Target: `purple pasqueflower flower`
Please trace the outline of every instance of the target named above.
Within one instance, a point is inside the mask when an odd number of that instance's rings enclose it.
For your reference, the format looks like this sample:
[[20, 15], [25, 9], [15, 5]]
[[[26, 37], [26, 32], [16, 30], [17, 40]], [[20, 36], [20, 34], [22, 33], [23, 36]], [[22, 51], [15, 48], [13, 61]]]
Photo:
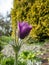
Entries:
[[19, 38], [24, 39], [27, 35], [28, 37], [28, 35], [30, 32], [32, 28], [33, 27], [26, 22], [18, 22], [18, 34]]

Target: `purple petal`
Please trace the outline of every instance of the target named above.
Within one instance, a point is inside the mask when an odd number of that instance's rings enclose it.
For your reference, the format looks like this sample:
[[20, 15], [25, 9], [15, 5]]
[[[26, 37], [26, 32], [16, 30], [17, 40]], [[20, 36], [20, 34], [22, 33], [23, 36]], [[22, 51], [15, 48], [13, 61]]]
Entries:
[[19, 22], [18, 24], [18, 28], [19, 32], [18, 33], [20, 38], [23, 39], [29, 34], [31, 29], [32, 29], [32, 26], [30, 25], [26, 22]]
[[27, 22], [18, 22], [18, 29], [20, 32], [22, 28], [29, 25], [28, 24]]
[[20, 38], [23, 39], [27, 36], [29, 36], [27, 35], [31, 32], [29, 31], [33, 28], [31, 26], [27, 26], [23, 28], [22, 29], [20, 34]]
[[25, 26], [24, 25], [28, 26], [28, 23], [26, 22], [21, 22], [21, 27]]
[[21, 33], [28, 31], [26, 30], [31, 30], [32, 28], [31, 24], [30, 26], [25, 24], [26, 25], [22, 26], [21, 31]]

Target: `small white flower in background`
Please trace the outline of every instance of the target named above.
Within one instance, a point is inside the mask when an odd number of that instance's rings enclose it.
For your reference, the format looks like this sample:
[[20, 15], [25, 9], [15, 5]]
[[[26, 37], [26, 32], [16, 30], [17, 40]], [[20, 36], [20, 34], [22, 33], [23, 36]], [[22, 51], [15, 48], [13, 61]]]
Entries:
[[39, 61], [40, 62], [36, 62], [36, 65], [41, 65], [43, 63]]
[[41, 65], [43, 63], [39, 61], [40, 62], [35, 62], [37, 61], [33, 62], [31, 60], [27, 60], [27, 65]]
[[27, 65], [34, 65], [34, 64], [31, 60], [27, 60]]

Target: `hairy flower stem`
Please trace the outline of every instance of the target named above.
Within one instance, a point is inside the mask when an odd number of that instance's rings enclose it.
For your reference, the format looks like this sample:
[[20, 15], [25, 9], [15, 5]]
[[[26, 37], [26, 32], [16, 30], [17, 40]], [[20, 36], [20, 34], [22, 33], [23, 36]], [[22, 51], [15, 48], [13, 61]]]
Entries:
[[16, 40], [16, 29], [15, 31], [15, 41], [14, 39], [15, 43], [14, 41], [15, 44], [11, 46], [13, 46], [13, 49], [15, 53], [15, 58], [14, 65], [18, 65], [18, 54], [21, 47], [21, 45], [22, 43], [20, 38], [18, 37], [17, 43]]
[[[13, 47], [15, 54], [15, 56], [14, 65], [18, 65], [18, 52], [16, 48], [17, 46], [18, 45], [14, 46]], [[15, 30], [15, 45], [16, 43], [16, 28]]]
[[16, 52], [15, 57], [14, 65], [18, 65], [18, 54]]

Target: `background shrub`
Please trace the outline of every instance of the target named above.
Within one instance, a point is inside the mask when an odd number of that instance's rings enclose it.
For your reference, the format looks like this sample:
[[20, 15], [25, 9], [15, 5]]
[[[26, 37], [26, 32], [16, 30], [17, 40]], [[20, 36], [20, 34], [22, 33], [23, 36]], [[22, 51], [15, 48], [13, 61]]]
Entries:
[[31, 38], [36, 39], [40, 41], [44, 41], [42, 40], [49, 38], [49, 0], [14, 0], [13, 5], [13, 7], [11, 11], [11, 15], [12, 25], [13, 33], [12, 31], [12, 36], [16, 35], [15, 34], [15, 30], [17, 26], [15, 25], [17, 25], [17, 21], [29, 21], [27, 22], [33, 26], [32, 32], [31, 30], [30, 37], [33, 37]]

